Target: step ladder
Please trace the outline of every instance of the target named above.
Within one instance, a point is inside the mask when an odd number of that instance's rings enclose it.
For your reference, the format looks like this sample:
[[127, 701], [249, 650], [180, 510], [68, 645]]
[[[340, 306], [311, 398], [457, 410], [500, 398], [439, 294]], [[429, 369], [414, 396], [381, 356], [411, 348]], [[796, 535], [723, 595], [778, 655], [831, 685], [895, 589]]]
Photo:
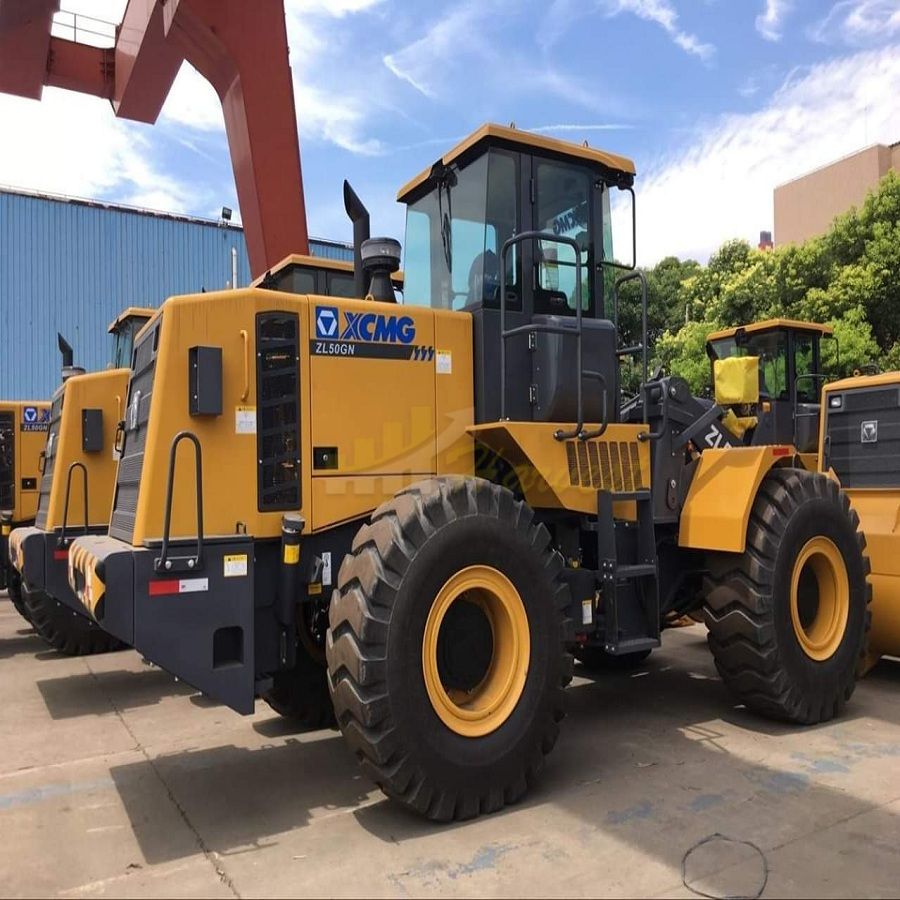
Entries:
[[[656, 550], [651, 491], [643, 490], [634, 492], [620, 492], [598, 491], [597, 521], [588, 527], [597, 534], [599, 568], [597, 575], [602, 590], [605, 627], [603, 648], [612, 655], [624, 655], [660, 647], [660, 614], [658, 564]], [[635, 502], [637, 509], [637, 535], [635, 560], [620, 560], [616, 539], [616, 526], [613, 513], [614, 503]]]

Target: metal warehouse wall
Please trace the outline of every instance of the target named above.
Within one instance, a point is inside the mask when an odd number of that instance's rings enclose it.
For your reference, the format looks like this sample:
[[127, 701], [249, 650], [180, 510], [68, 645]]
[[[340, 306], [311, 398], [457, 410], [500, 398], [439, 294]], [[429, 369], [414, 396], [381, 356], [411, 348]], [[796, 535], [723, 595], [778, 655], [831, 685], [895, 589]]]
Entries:
[[[242, 229], [209, 221], [153, 213], [118, 206], [0, 189], [0, 397], [7, 399], [40, 399], [49, 397], [59, 382], [60, 358], [55, 340], [59, 330], [74, 347], [76, 363], [92, 371], [107, 366], [110, 345], [106, 327], [125, 306], [158, 306], [167, 296], [228, 287], [232, 276], [232, 247], [238, 250], [238, 285], [243, 286], [251, 280]], [[352, 260], [352, 249], [341, 243], [311, 240], [312, 253], [327, 258]]]

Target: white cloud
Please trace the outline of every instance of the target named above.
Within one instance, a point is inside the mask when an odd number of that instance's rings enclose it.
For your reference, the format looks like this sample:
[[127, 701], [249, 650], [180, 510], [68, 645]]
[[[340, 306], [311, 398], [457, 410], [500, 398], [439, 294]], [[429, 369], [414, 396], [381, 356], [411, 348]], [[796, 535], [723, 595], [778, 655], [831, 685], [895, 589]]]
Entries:
[[[384, 150], [381, 142], [364, 134], [371, 107], [371, 98], [367, 97], [368, 85], [356, 79], [356, 86], [335, 83], [335, 71], [329, 64], [329, 55], [333, 53], [344, 26], [334, 22], [354, 13], [367, 11], [380, 5], [384, 0], [287, 0], [285, 6], [298, 124], [301, 140], [326, 141], [351, 152], [366, 156], [377, 155]], [[224, 130], [221, 104], [212, 86], [189, 65], [183, 65], [163, 109], [161, 120], [204, 131]]]
[[840, 0], [832, 8], [826, 17], [811, 28], [810, 35], [814, 40], [824, 43], [834, 43], [841, 42], [856, 46], [892, 39], [900, 32], [900, 0]]
[[782, 36], [782, 25], [784, 17], [791, 9], [791, 0], [765, 0], [765, 8], [755, 20], [755, 27], [762, 37], [773, 42], [781, 41]]
[[715, 53], [715, 46], [700, 40], [696, 35], [686, 32], [680, 28], [678, 12], [670, 0], [604, 0], [610, 17], [629, 12], [641, 19], [658, 25], [663, 28], [676, 45], [689, 54], [694, 55], [705, 61], [709, 61]]
[[754, 241], [760, 230], [773, 226], [773, 187], [874, 142], [891, 142], [900, 138], [900, 119], [896, 112], [896, 97], [900, 91], [900, 47], [894, 46], [877, 51], [862, 52], [815, 66], [801, 74], [794, 74], [763, 108], [747, 115], [726, 115], [699, 129], [690, 141], [690, 148], [641, 172], [636, 183], [638, 197], [639, 261], [650, 264], [669, 254], [704, 259], [724, 241], [735, 236]]
[[48, 88], [40, 102], [0, 94], [0, 120], [15, 124], [17, 139], [0, 142], [0, 182], [15, 187], [86, 197], [117, 196], [138, 204], [139, 198], [153, 193], [157, 206], [174, 212], [193, 207], [196, 189], [187, 187], [155, 167], [148, 143], [140, 128], [116, 119], [106, 105], [91, 97]]
[[435, 100], [442, 86], [447, 86], [446, 72], [440, 62], [462, 55], [486, 56], [487, 46], [482, 35], [482, 22], [494, 17], [497, 13], [484, 3], [470, 2], [458, 6], [429, 26], [421, 37], [400, 49], [383, 57], [384, 64], [396, 77], [406, 82], [425, 97]]

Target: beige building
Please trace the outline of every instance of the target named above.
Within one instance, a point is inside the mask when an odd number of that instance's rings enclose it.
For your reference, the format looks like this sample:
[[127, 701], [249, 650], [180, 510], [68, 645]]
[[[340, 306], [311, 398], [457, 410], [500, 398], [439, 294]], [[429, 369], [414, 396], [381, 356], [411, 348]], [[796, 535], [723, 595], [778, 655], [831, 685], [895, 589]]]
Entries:
[[889, 171], [900, 169], [900, 143], [889, 145], [874, 145], [777, 187], [774, 193], [774, 238], [777, 245], [801, 242], [824, 233], [828, 230], [835, 217], [862, 203], [867, 195]]

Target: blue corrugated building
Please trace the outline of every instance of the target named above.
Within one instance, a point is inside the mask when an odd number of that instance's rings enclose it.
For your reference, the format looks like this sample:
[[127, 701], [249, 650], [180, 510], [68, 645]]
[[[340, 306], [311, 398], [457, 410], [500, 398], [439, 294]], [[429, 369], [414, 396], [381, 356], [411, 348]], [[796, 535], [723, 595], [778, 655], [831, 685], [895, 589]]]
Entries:
[[[158, 306], [167, 296], [231, 287], [236, 252], [237, 286], [245, 286], [251, 279], [242, 228], [223, 222], [159, 213], [111, 204], [0, 188], [0, 395], [5, 399], [48, 398], [59, 382], [60, 359], [55, 335], [59, 330], [73, 346], [76, 363], [90, 371], [106, 367], [110, 353], [106, 327], [125, 306]], [[343, 243], [312, 239], [311, 252], [317, 256], [352, 261], [352, 247]]]

